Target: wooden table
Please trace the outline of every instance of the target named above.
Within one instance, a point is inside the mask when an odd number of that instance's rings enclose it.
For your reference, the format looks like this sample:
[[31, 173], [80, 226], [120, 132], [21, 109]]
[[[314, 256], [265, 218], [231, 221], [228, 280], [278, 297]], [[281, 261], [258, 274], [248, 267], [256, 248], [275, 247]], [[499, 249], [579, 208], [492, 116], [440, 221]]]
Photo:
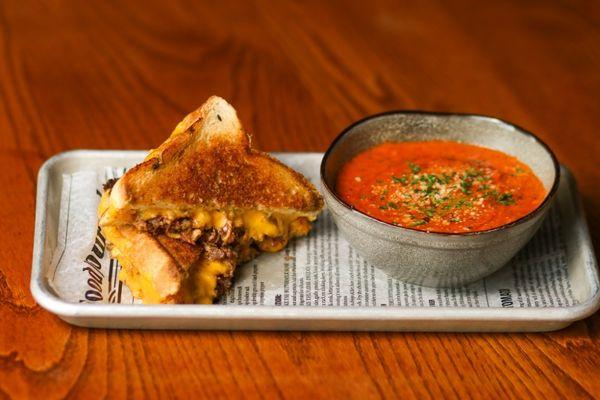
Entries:
[[513, 121], [539, 134], [575, 174], [580, 186], [596, 249], [600, 243], [599, 158], [600, 150], [600, 8], [595, 1], [505, 1], [497, 3], [461, 1], [351, 2], [259, 2], [255, 3], [174, 1], [96, 2], [63, 1], [31, 2], [4, 0], [0, 6], [0, 222], [0, 398], [113, 397], [159, 398], [171, 396], [197, 397], [415, 397], [420, 398], [559, 397], [600, 397], [600, 318], [596, 315], [559, 332], [538, 334], [334, 333], [111, 331], [74, 328], [36, 305], [29, 292], [37, 169], [45, 159], [61, 151], [79, 148], [116, 149], [146, 149], [161, 143], [182, 116], [216, 93], [233, 103], [259, 149], [323, 151], [341, 129], [365, 115], [391, 109], [424, 109], [488, 114]]

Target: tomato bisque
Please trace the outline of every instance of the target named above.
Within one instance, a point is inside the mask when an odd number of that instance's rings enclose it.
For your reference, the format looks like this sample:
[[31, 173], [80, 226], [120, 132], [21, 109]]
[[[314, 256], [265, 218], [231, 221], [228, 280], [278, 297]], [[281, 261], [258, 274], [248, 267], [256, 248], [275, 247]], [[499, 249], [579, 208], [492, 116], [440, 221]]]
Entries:
[[539, 179], [528, 166], [511, 156], [499, 151], [468, 144], [446, 141], [424, 141], [420, 142], [386, 142], [361, 152], [342, 167], [337, 179], [336, 190], [341, 199], [359, 211], [385, 222], [400, 226], [431, 232], [456, 233], [483, 231], [499, 227], [527, 215], [542, 203], [547, 193]]

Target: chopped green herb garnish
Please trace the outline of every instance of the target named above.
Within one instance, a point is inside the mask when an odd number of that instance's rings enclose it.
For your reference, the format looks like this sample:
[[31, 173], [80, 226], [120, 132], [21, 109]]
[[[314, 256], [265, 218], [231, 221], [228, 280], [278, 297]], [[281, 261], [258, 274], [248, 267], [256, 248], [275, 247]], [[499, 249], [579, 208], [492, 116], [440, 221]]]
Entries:
[[393, 202], [389, 202], [388, 205], [389, 207], [394, 209], [398, 209], [398, 205], [397, 204]]
[[400, 183], [404, 185], [406, 185], [408, 182], [408, 180], [406, 176], [396, 177], [398, 176], [392, 176], [392, 181], [395, 183]]
[[409, 226], [413, 227], [423, 225], [427, 223], [426, 221], [422, 220], [419, 220], [415, 221]]
[[438, 192], [440, 191], [432, 186], [427, 186], [425, 190], [426, 195], [430, 195]]
[[461, 199], [457, 202], [456, 207], [458, 208], [462, 208], [460, 207], [464, 206], [468, 208], [472, 207], [473, 205], [471, 202], [465, 199]]
[[409, 167], [414, 174], [416, 174], [421, 171], [421, 168], [417, 165], [409, 161], [408, 163]]
[[468, 180], [462, 180], [461, 183], [461, 191], [465, 194], [471, 194], [471, 189], [473, 184], [472, 181]]
[[497, 201], [501, 204], [506, 206], [510, 205], [515, 204], [515, 201], [511, 193], [503, 193], [497, 197]]
[[434, 188], [434, 186], [439, 180], [435, 175], [431, 174], [422, 176], [426, 177], [425, 180], [427, 182], [427, 186], [425, 192], [428, 194], [436, 193], [439, 192], [439, 189]]

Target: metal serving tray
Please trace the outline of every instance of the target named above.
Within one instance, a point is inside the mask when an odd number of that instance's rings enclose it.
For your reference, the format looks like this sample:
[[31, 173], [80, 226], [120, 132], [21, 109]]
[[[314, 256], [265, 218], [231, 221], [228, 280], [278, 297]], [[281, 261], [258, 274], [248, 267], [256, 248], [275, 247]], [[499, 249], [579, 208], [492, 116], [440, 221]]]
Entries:
[[[101, 169], [110, 166], [130, 167], [144, 158], [146, 151], [106, 151], [78, 150], [59, 154], [46, 161], [39, 171], [38, 180], [31, 288], [35, 300], [43, 307], [68, 322], [79, 326], [105, 328], [248, 330], [332, 330], [377, 331], [547, 331], [559, 329], [594, 313], [600, 306], [599, 278], [596, 261], [573, 178], [564, 167], [555, 214], [557, 222], [549, 227], [560, 226], [560, 251], [565, 251], [560, 259], [572, 298], [570, 302], [557, 301], [542, 309], [547, 300], [534, 298], [518, 305], [502, 297], [504, 289], [500, 288], [498, 298], [485, 296], [485, 300], [475, 306], [464, 304], [460, 291], [437, 291], [438, 299], [445, 293], [446, 303], [454, 301], [454, 306], [448, 306], [430, 296], [429, 300], [413, 305], [397, 305], [422, 289], [390, 281], [390, 295], [388, 304], [369, 303], [370, 292], [365, 291], [363, 298], [349, 304], [331, 305], [332, 300], [312, 298], [313, 305], [290, 305], [311, 303], [306, 299], [268, 305], [251, 302], [245, 305], [225, 300], [226, 304], [197, 305], [92, 304], [84, 302], [67, 301], [59, 296], [49, 283], [48, 276], [58, 238], [63, 175], [85, 170]], [[316, 180], [322, 153], [276, 153], [275, 156]], [[513, 272], [516, 277], [519, 267], [512, 265], [476, 284], [473, 290], [494, 291], [500, 279], [504, 279]], [[326, 212], [319, 220], [324, 220], [311, 235], [322, 244], [337, 237], [333, 224], [328, 224]], [[368, 271], [370, 267], [355, 255], [356, 267], [349, 267], [336, 259], [338, 272], [345, 268], [356, 268], [355, 272]], [[280, 281], [260, 282], [277, 292]], [[531, 253], [543, 260], [543, 246], [537, 246]], [[319, 237], [325, 226], [332, 231], [334, 236]], [[554, 286], [543, 289], [543, 293], [557, 292]], [[553, 284], [551, 274], [549, 282], [538, 280], [538, 285]], [[393, 290], [403, 290], [404, 300]], [[522, 290], [538, 291], [535, 285]], [[260, 257], [253, 265], [261, 264]], [[329, 284], [336, 278], [330, 275]], [[299, 241], [298, 247], [304, 246], [304, 242]]]

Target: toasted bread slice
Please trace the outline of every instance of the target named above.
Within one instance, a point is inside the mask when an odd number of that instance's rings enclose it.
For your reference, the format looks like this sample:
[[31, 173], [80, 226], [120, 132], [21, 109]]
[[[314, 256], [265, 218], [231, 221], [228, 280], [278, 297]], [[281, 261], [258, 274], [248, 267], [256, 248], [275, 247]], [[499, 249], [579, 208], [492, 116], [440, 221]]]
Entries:
[[282, 249], [290, 238], [307, 234], [323, 205], [322, 198], [312, 184], [301, 175], [273, 158], [250, 147], [250, 138], [243, 130], [234, 109], [223, 99], [213, 96], [201, 107], [184, 118], [165, 142], [150, 152], [144, 161], [131, 169], [103, 194], [99, 208], [99, 223], [112, 247], [112, 255], [118, 258], [123, 267], [122, 278], [137, 296], [147, 303], [192, 302], [211, 303], [229, 287], [236, 266], [256, 256], [259, 250], [272, 252]]
[[153, 216], [165, 214], [170, 210], [187, 211], [191, 217], [196, 210], [267, 210], [271, 213], [302, 215], [313, 220], [323, 206], [322, 199], [312, 184], [300, 174], [264, 153], [251, 149], [249, 136], [243, 131], [234, 109], [223, 99], [213, 96], [198, 110], [188, 115], [176, 128], [167, 141], [151, 152], [144, 161], [127, 172], [115, 185], [110, 193], [109, 211], [101, 216], [101, 224], [106, 225], [131, 223], [134, 217], [143, 217], [144, 211]]

